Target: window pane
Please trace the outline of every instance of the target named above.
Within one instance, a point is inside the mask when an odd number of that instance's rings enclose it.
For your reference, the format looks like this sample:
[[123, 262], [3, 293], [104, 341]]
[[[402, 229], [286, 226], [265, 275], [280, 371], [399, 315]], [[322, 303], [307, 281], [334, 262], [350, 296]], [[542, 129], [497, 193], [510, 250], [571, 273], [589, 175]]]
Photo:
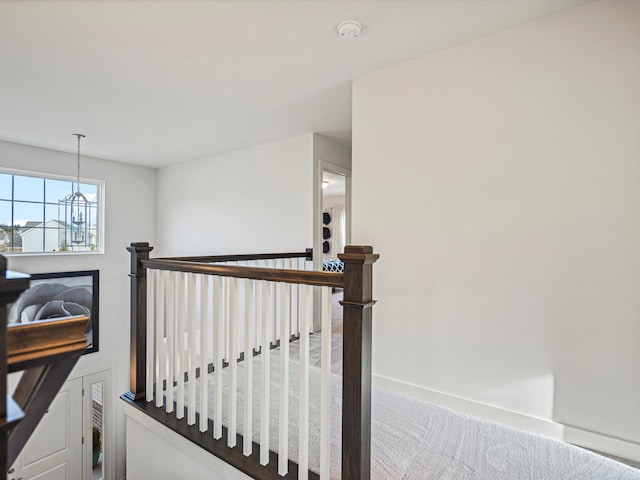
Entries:
[[[60, 251], [65, 251], [65, 233], [64, 228], [60, 228], [56, 225], [45, 228], [45, 238], [44, 242], [45, 246], [45, 251], [49, 252]], [[53, 222], [49, 222], [48, 225], [49, 225]]]
[[38, 178], [14, 175], [14, 200], [21, 200], [39, 202], [43, 202], [44, 194], [44, 178]]
[[88, 213], [89, 211], [89, 218], [88, 222], [90, 227], [96, 227], [98, 222], [97, 213], [97, 207], [93, 207], [89, 208]]
[[22, 248], [23, 242], [22, 235], [23, 229], [18, 228], [14, 227], [12, 234], [12, 247], [14, 252], [22, 252]]
[[0, 225], [0, 253], [5, 253], [10, 251], [11, 243], [11, 231], [10, 227], [6, 226]]
[[73, 192], [73, 186], [72, 182], [66, 181], [57, 180], [49, 179], [45, 179], [45, 184], [46, 190], [45, 197], [45, 201], [49, 203], [58, 203], [62, 199]]
[[43, 215], [43, 204], [32, 203], [28, 202], [20, 202], [16, 201], [14, 204], [14, 224], [19, 224], [24, 227], [28, 228], [32, 228], [37, 226], [41, 226], [44, 220]]
[[0, 225], [11, 226], [12, 223], [11, 218], [11, 202], [8, 201], [0, 200]]
[[82, 193], [92, 202], [96, 202], [97, 200], [97, 185], [81, 183], [80, 188]]
[[21, 252], [22, 248], [22, 239], [19, 233], [20, 232], [20, 228], [8, 228], [7, 232], [9, 236], [8, 252]]
[[58, 227], [58, 221], [62, 226], [64, 222], [64, 211], [61, 207], [60, 212], [60, 218], [58, 218], [58, 214], [59, 210], [57, 204], [51, 204], [47, 203], [45, 206], [45, 222], [47, 227], [54, 227], [54, 228]]
[[0, 173], [0, 199], [5, 199], [10, 200], [12, 195], [12, 190], [11, 179], [12, 175]]
[[32, 228], [24, 231], [25, 232], [21, 235], [22, 241], [22, 252], [44, 252], [44, 228]]

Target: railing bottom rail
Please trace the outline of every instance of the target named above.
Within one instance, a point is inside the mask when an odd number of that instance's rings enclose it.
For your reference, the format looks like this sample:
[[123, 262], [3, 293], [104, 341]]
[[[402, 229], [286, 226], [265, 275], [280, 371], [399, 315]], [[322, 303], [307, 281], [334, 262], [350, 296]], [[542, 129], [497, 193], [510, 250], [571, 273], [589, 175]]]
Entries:
[[[264, 466], [260, 464], [259, 445], [253, 442], [253, 453], [247, 457], [242, 453], [243, 438], [241, 434], [236, 435], [236, 446], [231, 448], [227, 446], [228, 432], [226, 427], [222, 427], [223, 432], [222, 439], [215, 440], [211, 434], [213, 427], [213, 421], [209, 419], [207, 432], [201, 432], [198, 427], [200, 414], [196, 412], [196, 421], [194, 425], [188, 425], [186, 411], [183, 419], [177, 419], [173, 413], [167, 413], [164, 407], [155, 407], [155, 400], [148, 402], [141, 400], [132, 400], [126, 395], [122, 395], [121, 398], [136, 409], [220, 459], [253, 478], [263, 480], [282, 480], [283, 477], [278, 474], [278, 468], [277, 453], [269, 451], [269, 463]], [[298, 478], [298, 465], [289, 460], [289, 472], [286, 478]], [[314, 472], [309, 471], [309, 480], [319, 480], [319, 475]], [[174, 411], [176, 406], [174, 402]]]

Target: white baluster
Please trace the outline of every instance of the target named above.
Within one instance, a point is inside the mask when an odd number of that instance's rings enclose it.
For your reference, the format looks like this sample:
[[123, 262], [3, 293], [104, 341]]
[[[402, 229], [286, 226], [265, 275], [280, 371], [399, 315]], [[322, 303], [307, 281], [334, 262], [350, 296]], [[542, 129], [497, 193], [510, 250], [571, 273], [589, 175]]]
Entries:
[[223, 382], [223, 367], [225, 343], [224, 338], [224, 321], [223, 317], [225, 312], [224, 291], [222, 277], [214, 276], [213, 281], [214, 309], [214, 390], [214, 438], [219, 440], [222, 436], [222, 404]]
[[[276, 283], [272, 289], [272, 297], [273, 303], [274, 319], [279, 319], [281, 316], [280, 308], [280, 304], [276, 299], [278, 288]], [[280, 321], [274, 321], [272, 327], [273, 334], [272, 337], [272, 342], [276, 345], [280, 337]], [[282, 268], [282, 259], [273, 259], [273, 268], [278, 269]]]
[[[280, 284], [276, 283], [273, 287], [273, 300], [274, 318], [276, 319], [273, 323], [273, 343], [277, 343], [282, 333], [280, 329], [280, 323], [277, 319], [282, 318], [282, 305], [280, 301]], [[276, 269], [282, 269], [282, 258], [274, 259], [274, 264]]]
[[280, 308], [280, 331], [281, 335], [280, 340], [280, 392], [279, 425], [278, 473], [283, 476], [287, 474], [288, 470], [288, 437], [289, 415], [289, 364], [290, 316], [290, 293], [291, 285], [284, 283], [278, 283], [278, 289]]
[[167, 293], [166, 297], [167, 303], [167, 311], [166, 336], [167, 362], [166, 367], [167, 371], [166, 396], [165, 406], [167, 414], [173, 412], [174, 408], [174, 389], [175, 373], [174, 369], [175, 365], [175, 329], [176, 307], [175, 297], [176, 295], [176, 276], [179, 274], [170, 271], [166, 281], [167, 289]]
[[184, 376], [185, 368], [184, 355], [185, 347], [184, 343], [185, 331], [186, 304], [185, 291], [186, 273], [180, 272], [177, 279], [177, 307], [176, 330], [176, 353], [175, 357], [176, 391], [176, 418], [180, 419], [184, 417]]
[[321, 287], [321, 330], [322, 334], [321, 339], [321, 415], [320, 438], [320, 480], [329, 480], [330, 468], [330, 425], [331, 365], [331, 287]]
[[147, 269], [147, 316], [146, 320], [147, 328], [147, 334], [146, 343], [147, 347], [146, 358], [146, 401], [150, 403], [153, 399], [154, 377], [155, 364], [154, 357], [154, 344], [155, 316], [156, 282], [157, 270], [151, 269]]
[[272, 295], [273, 285], [269, 282], [261, 281], [262, 286], [261, 290], [262, 296], [262, 333], [261, 358], [262, 362], [261, 381], [261, 420], [260, 449], [260, 461], [261, 465], [267, 465], [269, 462], [269, 423], [270, 381], [269, 375], [270, 369], [270, 346], [273, 318], [273, 308]]
[[310, 300], [312, 297], [311, 287], [307, 285], [300, 285], [299, 297], [300, 307], [300, 367], [299, 417], [299, 439], [298, 480], [308, 480], [308, 453], [309, 431], [309, 344], [310, 326], [312, 319], [312, 304]]
[[[230, 336], [229, 331], [230, 321], [229, 323], [230, 316], [229, 287], [230, 278], [226, 277], [221, 277], [222, 281], [222, 285], [224, 293], [224, 314], [222, 318], [223, 322], [224, 353], [224, 360], [229, 363], [229, 342]], [[226, 262], [224, 263], [230, 265], [231, 262]]]
[[237, 278], [229, 278], [228, 287], [229, 285], [229, 311], [230, 315], [229, 322], [230, 326], [229, 353], [229, 367], [228, 367], [230, 378], [229, 401], [229, 418], [227, 444], [229, 448], [236, 446], [237, 422], [237, 360], [238, 354], [237, 350], [238, 342], [238, 309]]
[[[236, 278], [237, 294], [237, 321], [236, 325], [237, 331], [236, 356], [239, 364], [243, 357], [245, 348], [245, 336], [246, 334], [245, 329], [246, 293], [246, 279]], [[238, 266], [246, 266], [247, 261], [238, 261]]]
[[[254, 284], [254, 302], [253, 302], [255, 309], [255, 320], [254, 327], [255, 325], [254, 338], [254, 347], [257, 352], [260, 348], [262, 336], [262, 323], [260, 320], [262, 317], [262, 304], [261, 300], [262, 296], [262, 286], [261, 282], [257, 281]], [[263, 259], [258, 261], [254, 261], [254, 266], [261, 268], [265, 267]]]
[[156, 407], [163, 407], [163, 382], [164, 378], [163, 373], [165, 362], [166, 364], [163, 328], [165, 321], [165, 284], [164, 280], [165, 276], [165, 271], [159, 270], [156, 274], [156, 297], [155, 328], [155, 381], [156, 389], [155, 393], [156, 397], [155, 402]]
[[[260, 305], [257, 304], [259, 297], [259, 282], [256, 280], [251, 280], [249, 290], [251, 293], [249, 305], [249, 309], [253, 319], [252, 324], [252, 336], [251, 334], [252, 341], [251, 345], [253, 354], [255, 353], [260, 342], [260, 340], [257, 336], [259, 320]], [[247, 267], [258, 267], [256, 260], [247, 263]]]
[[244, 404], [243, 435], [243, 454], [248, 457], [252, 452], [252, 425], [253, 413], [252, 409], [253, 397], [253, 353], [255, 322], [255, 311], [254, 282], [250, 280], [244, 280], [244, 297], [245, 303], [244, 314], [244, 361], [245, 365]]
[[290, 290], [291, 294], [290, 307], [290, 331], [291, 335], [297, 336], [299, 333], [299, 285], [295, 284], [292, 284]]
[[187, 309], [188, 335], [187, 347], [188, 355], [187, 361], [188, 381], [188, 386], [187, 425], [194, 425], [196, 416], [196, 377], [197, 357], [196, 329], [198, 320], [196, 294], [196, 275], [191, 272], [188, 276], [188, 305]]
[[201, 432], [205, 432], [208, 428], [208, 374], [209, 344], [208, 326], [210, 321], [211, 304], [209, 295], [210, 279], [210, 275], [200, 275], [200, 295], [199, 299], [200, 315], [200, 406], [199, 410], [200, 414], [199, 428]]

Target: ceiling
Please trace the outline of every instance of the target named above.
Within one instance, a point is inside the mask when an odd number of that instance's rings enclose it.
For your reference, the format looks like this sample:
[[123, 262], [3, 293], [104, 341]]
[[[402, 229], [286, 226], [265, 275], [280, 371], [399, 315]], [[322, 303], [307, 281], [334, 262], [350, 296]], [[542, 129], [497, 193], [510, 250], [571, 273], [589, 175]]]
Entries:
[[[62, 1], [0, 0], [0, 140], [72, 152], [76, 149], [74, 133], [83, 133], [82, 154], [125, 162], [157, 167], [312, 132], [323, 133], [349, 146], [351, 133], [351, 80], [363, 74], [535, 20], [591, 0], [538, 0], [310, 1], [203, 1]], [[341, 39], [337, 34], [337, 24], [350, 17], [363, 23], [362, 35], [356, 40]]]
[[323, 190], [322, 188], [323, 197], [336, 196], [344, 196], [346, 192], [346, 180], [345, 176], [327, 171], [323, 171]]

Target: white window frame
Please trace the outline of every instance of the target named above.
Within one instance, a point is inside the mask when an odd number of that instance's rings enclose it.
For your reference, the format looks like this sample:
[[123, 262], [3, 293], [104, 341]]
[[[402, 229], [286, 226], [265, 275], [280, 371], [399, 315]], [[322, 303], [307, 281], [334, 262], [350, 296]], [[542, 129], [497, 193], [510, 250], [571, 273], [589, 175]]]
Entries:
[[[97, 237], [96, 248], [93, 250], [71, 251], [13, 252], [0, 252], [5, 256], [34, 256], [89, 255], [104, 254], [105, 230], [104, 222], [105, 216], [105, 181], [82, 177], [80, 179], [80, 183], [95, 185], [97, 192], [97, 219], [96, 223]], [[77, 177], [48, 173], [0, 167], [0, 173], [18, 176], [22, 176], [76, 183]], [[11, 203], [16, 202], [12, 195]], [[47, 203], [45, 198], [43, 204]]]

